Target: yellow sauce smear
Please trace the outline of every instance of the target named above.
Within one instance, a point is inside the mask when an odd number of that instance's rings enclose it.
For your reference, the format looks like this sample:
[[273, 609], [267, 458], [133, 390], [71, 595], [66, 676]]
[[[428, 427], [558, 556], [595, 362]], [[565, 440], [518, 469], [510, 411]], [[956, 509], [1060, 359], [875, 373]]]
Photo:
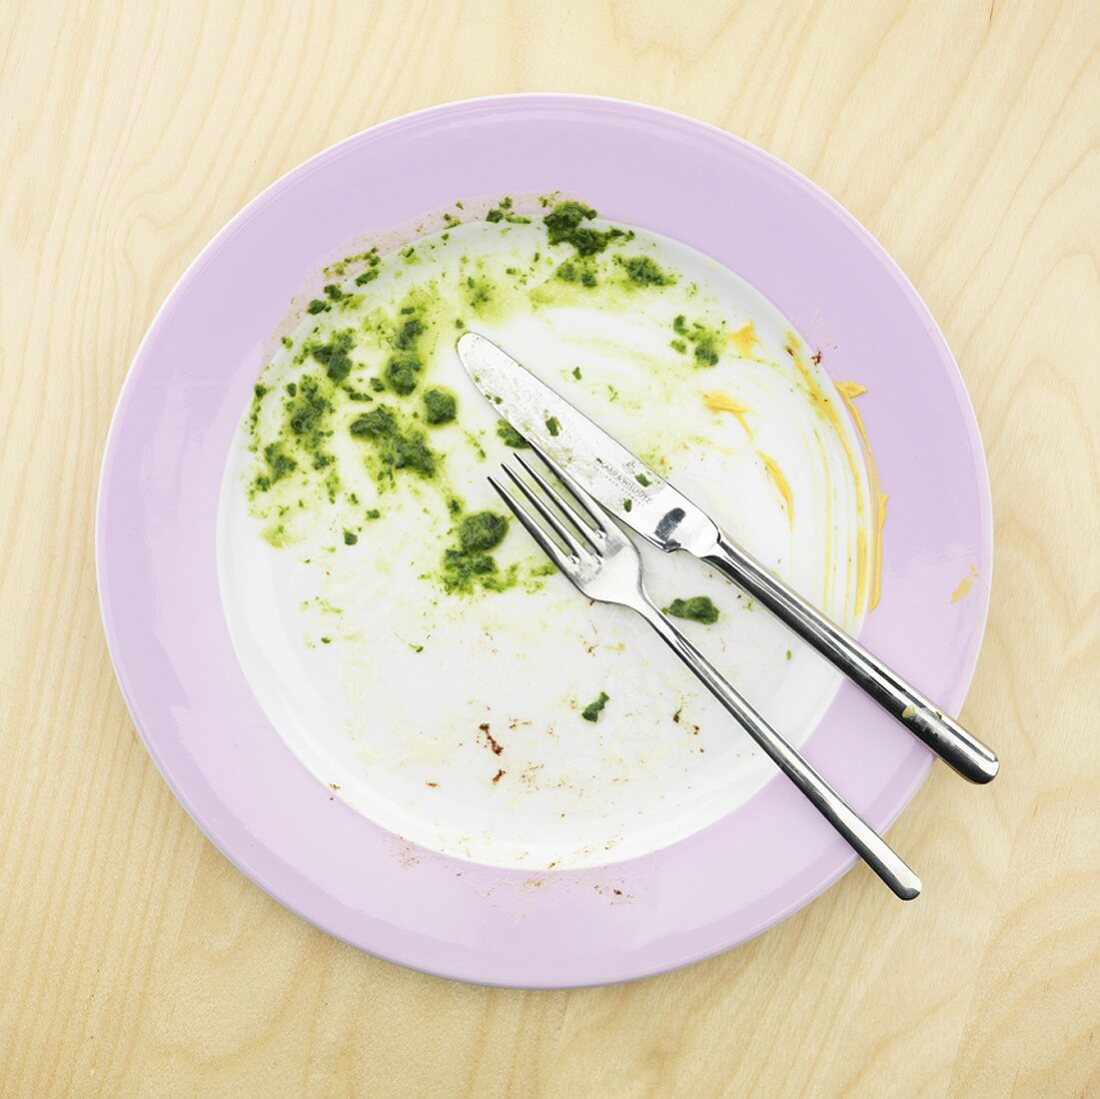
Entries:
[[[859, 522], [857, 528], [856, 588], [854, 602], [854, 613], [858, 615], [866, 603], [868, 609], [873, 609], [877, 602], [877, 588], [870, 580], [868, 554], [863, 520], [867, 509], [863, 494], [858, 490], [861, 480], [856, 456], [847, 440], [837, 405], [822, 388], [810, 370], [801, 353], [802, 343], [798, 336], [787, 331], [785, 348], [800, 376], [806, 391], [819, 415], [830, 425], [844, 449], [853, 483], [857, 487], [856, 504]], [[874, 465], [869, 446], [865, 441], [869, 469], [874, 470]], [[872, 497], [877, 489], [877, 472], [872, 477]], [[875, 552], [876, 570], [881, 559], [881, 554]], [[841, 394], [846, 404], [852, 409], [851, 399]], [[863, 440], [867, 438], [860, 422], [860, 433]]]
[[[857, 530], [855, 611], [858, 615], [865, 605], [871, 611], [879, 604], [881, 592], [883, 532], [888, 494], [882, 492], [871, 446], [862, 418], [854, 403], [855, 399], [868, 391], [865, 386], [850, 380], [836, 382], [836, 387], [854, 422], [865, 454], [874, 509], [873, 545], [869, 547], [867, 531], [863, 522], [866, 506], [863, 495], [858, 489], [860, 482], [858, 463], [845, 435], [839, 411], [834, 400], [823, 390], [801, 354], [802, 343], [794, 333], [788, 331], [786, 349], [804, 384], [806, 392], [819, 415], [832, 428], [844, 449], [857, 493], [857, 511], [860, 521]], [[716, 412], [727, 412], [735, 417], [751, 440], [755, 435], [746, 415], [752, 410], [727, 391], [715, 389], [703, 393], [702, 398], [706, 407]], [[789, 525], [793, 530], [793, 495], [789, 481], [773, 457], [759, 450], [757, 454], [785, 504]], [[752, 350], [760, 344], [752, 320], [730, 334], [730, 341], [740, 358], [757, 359]], [[825, 570], [825, 600], [831, 586], [831, 543], [827, 540]], [[969, 577], [961, 591], [955, 598], [961, 598], [969, 584]], [[819, 437], [823, 463], [825, 459], [824, 443]], [[831, 514], [831, 492], [827, 504], [827, 513]]]
[[852, 402], [857, 397], [867, 392], [867, 387], [859, 383], [849, 380], [834, 382], [835, 386], [846, 402], [863, 435], [862, 421], [860, 415]]
[[953, 603], [957, 602], [966, 596], [970, 590], [974, 579], [978, 577], [979, 573], [975, 565], [971, 564], [969, 574], [965, 576], [950, 596], [950, 602]]
[[863, 446], [871, 485], [871, 491], [876, 513], [874, 526], [873, 571], [868, 609], [872, 610], [878, 605], [881, 595], [883, 548], [883, 531], [886, 518], [888, 494], [882, 492], [876, 464], [868, 435], [860, 413], [854, 400], [867, 392], [867, 387], [852, 380], [843, 380], [834, 382], [855, 424]]
[[703, 401], [706, 407], [717, 412], [727, 412], [733, 415], [745, 430], [750, 440], [753, 438], [754, 433], [746, 418], [746, 414], [751, 410], [742, 404], [730, 394], [722, 390], [711, 390], [703, 394]]
[[[876, 493], [876, 518], [875, 533], [873, 582], [869, 610], [873, 610], [878, 605], [881, 594], [883, 551], [883, 530], [887, 515], [887, 504], [889, 497], [889, 493], [884, 493], [879, 489]], [[873, 457], [868, 457], [869, 464], [874, 468]], [[876, 469], [874, 482], [878, 487], [877, 473]]]
[[753, 348], [759, 345], [760, 341], [757, 336], [753, 320], [750, 319], [746, 324], [739, 329], [730, 333], [730, 341], [740, 357], [754, 359]]
[[789, 528], [793, 529], [793, 497], [789, 482], [778, 464], [773, 457], [757, 449], [757, 454], [763, 463], [770, 478], [775, 485], [783, 499], [787, 512]]
[[[822, 470], [826, 480], [825, 505], [825, 529], [827, 533], [832, 531], [832, 509], [833, 499], [825, 444], [820, 432], [815, 427], [814, 434], [820, 456]], [[822, 594], [823, 603], [827, 604], [830, 598], [833, 580], [832, 555], [832, 538], [827, 536], [825, 542], [824, 572]]]

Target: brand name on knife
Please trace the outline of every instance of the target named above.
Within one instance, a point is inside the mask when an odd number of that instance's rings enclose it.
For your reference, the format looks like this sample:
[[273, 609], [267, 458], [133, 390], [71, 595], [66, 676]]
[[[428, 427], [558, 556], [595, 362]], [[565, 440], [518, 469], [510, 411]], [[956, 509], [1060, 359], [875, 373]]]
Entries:
[[647, 501], [648, 495], [642, 484], [637, 480], [637, 476], [630, 476], [619, 468], [608, 464], [597, 456], [595, 460], [601, 472], [621, 490], [630, 500], [642, 503]]

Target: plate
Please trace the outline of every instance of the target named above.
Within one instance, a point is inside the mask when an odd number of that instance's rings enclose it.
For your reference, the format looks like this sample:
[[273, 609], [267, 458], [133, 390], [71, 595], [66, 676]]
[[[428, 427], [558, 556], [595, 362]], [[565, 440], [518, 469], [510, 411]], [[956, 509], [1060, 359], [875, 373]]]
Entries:
[[[557, 988], [630, 979], [698, 960], [751, 937], [811, 900], [853, 865], [854, 855], [786, 781], [777, 776], [729, 812], [689, 833], [619, 862], [583, 860], [569, 869], [478, 864], [401, 837], [349, 805], [287, 745], [255, 693], [233, 642], [219, 579], [219, 511], [226, 465], [271, 337], [305, 282], [353, 238], [406, 225], [461, 198], [556, 191], [584, 198], [608, 217], [669, 238], [733, 270], [787, 316], [833, 378], [867, 387], [855, 404], [870, 441], [887, 504], [880, 603], [862, 625], [863, 641], [954, 714], [970, 682], [984, 626], [991, 564], [991, 522], [987, 474], [973, 413], [949, 351], [922, 301], [876, 242], [823, 192], [774, 158], [712, 127], [653, 108], [585, 97], [517, 96], [453, 104], [410, 115], [350, 138], [289, 173], [241, 212], [201, 254], [172, 293], [143, 342], [123, 389], [106, 448], [98, 508], [97, 565], [104, 622], [112, 659], [137, 728], [173, 791], [206, 834], [240, 869], [277, 899], [328, 932], [377, 955], [440, 975], [491, 984]], [[884, 829], [911, 798], [930, 767], [930, 753], [846, 683], [804, 743], [805, 754], [873, 825]]]

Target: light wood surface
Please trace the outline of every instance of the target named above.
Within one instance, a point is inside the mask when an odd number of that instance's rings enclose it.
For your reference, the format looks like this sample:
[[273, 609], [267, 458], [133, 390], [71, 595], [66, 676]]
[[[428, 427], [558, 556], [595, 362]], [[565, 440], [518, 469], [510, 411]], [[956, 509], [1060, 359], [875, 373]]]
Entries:
[[[1100, 1096], [1100, 154], [1096, 2], [637, 2], [238, 3], [233, 0], [63, 4], [11, 0], [0, 6], [0, 812], [0, 1095], [739, 1096]], [[276, 905], [218, 855], [176, 804], [134, 733], [106, 657], [95, 590], [92, 542], [97, 470], [112, 407], [139, 339], [179, 275], [211, 235], [259, 190], [310, 154], [367, 125], [434, 102], [530, 89], [583, 91], [648, 101], [714, 122], [774, 152], [832, 192], [883, 241], [929, 302], [962, 366], [988, 450], [996, 516], [996, 568], [989, 632], [964, 717], [1001, 751], [1006, 765], [995, 785], [979, 792], [938, 768], [891, 836], [925, 877], [926, 896], [902, 907], [866, 872], [854, 872], [818, 902], [751, 944], [687, 970], [621, 987], [563, 993], [509, 992], [460, 985], [400, 969], [335, 942]]]

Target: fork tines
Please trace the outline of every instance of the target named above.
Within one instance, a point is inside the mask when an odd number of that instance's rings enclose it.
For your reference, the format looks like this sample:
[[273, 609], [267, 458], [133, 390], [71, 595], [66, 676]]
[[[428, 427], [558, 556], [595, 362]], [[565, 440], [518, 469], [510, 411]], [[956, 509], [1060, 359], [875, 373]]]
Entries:
[[[563, 490], [556, 489], [522, 454], [512, 455], [527, 476], [523, 477], [507, 462], [500, 467], [516, 491], [510, 491], [492, 475], [488, 480], [518, 520], [560, 570], [568, 574], [582, 559], [600, 556], [601, 546], [607, 535], [608, 523], [602, 508], [573, 478], [538, 447], [531, 443], [532, 448], [549, 471], [563, 485]], [[543, 519], [541, 524], [532, 511]], [[546, 531], [548, 526], [554, 537]]]

